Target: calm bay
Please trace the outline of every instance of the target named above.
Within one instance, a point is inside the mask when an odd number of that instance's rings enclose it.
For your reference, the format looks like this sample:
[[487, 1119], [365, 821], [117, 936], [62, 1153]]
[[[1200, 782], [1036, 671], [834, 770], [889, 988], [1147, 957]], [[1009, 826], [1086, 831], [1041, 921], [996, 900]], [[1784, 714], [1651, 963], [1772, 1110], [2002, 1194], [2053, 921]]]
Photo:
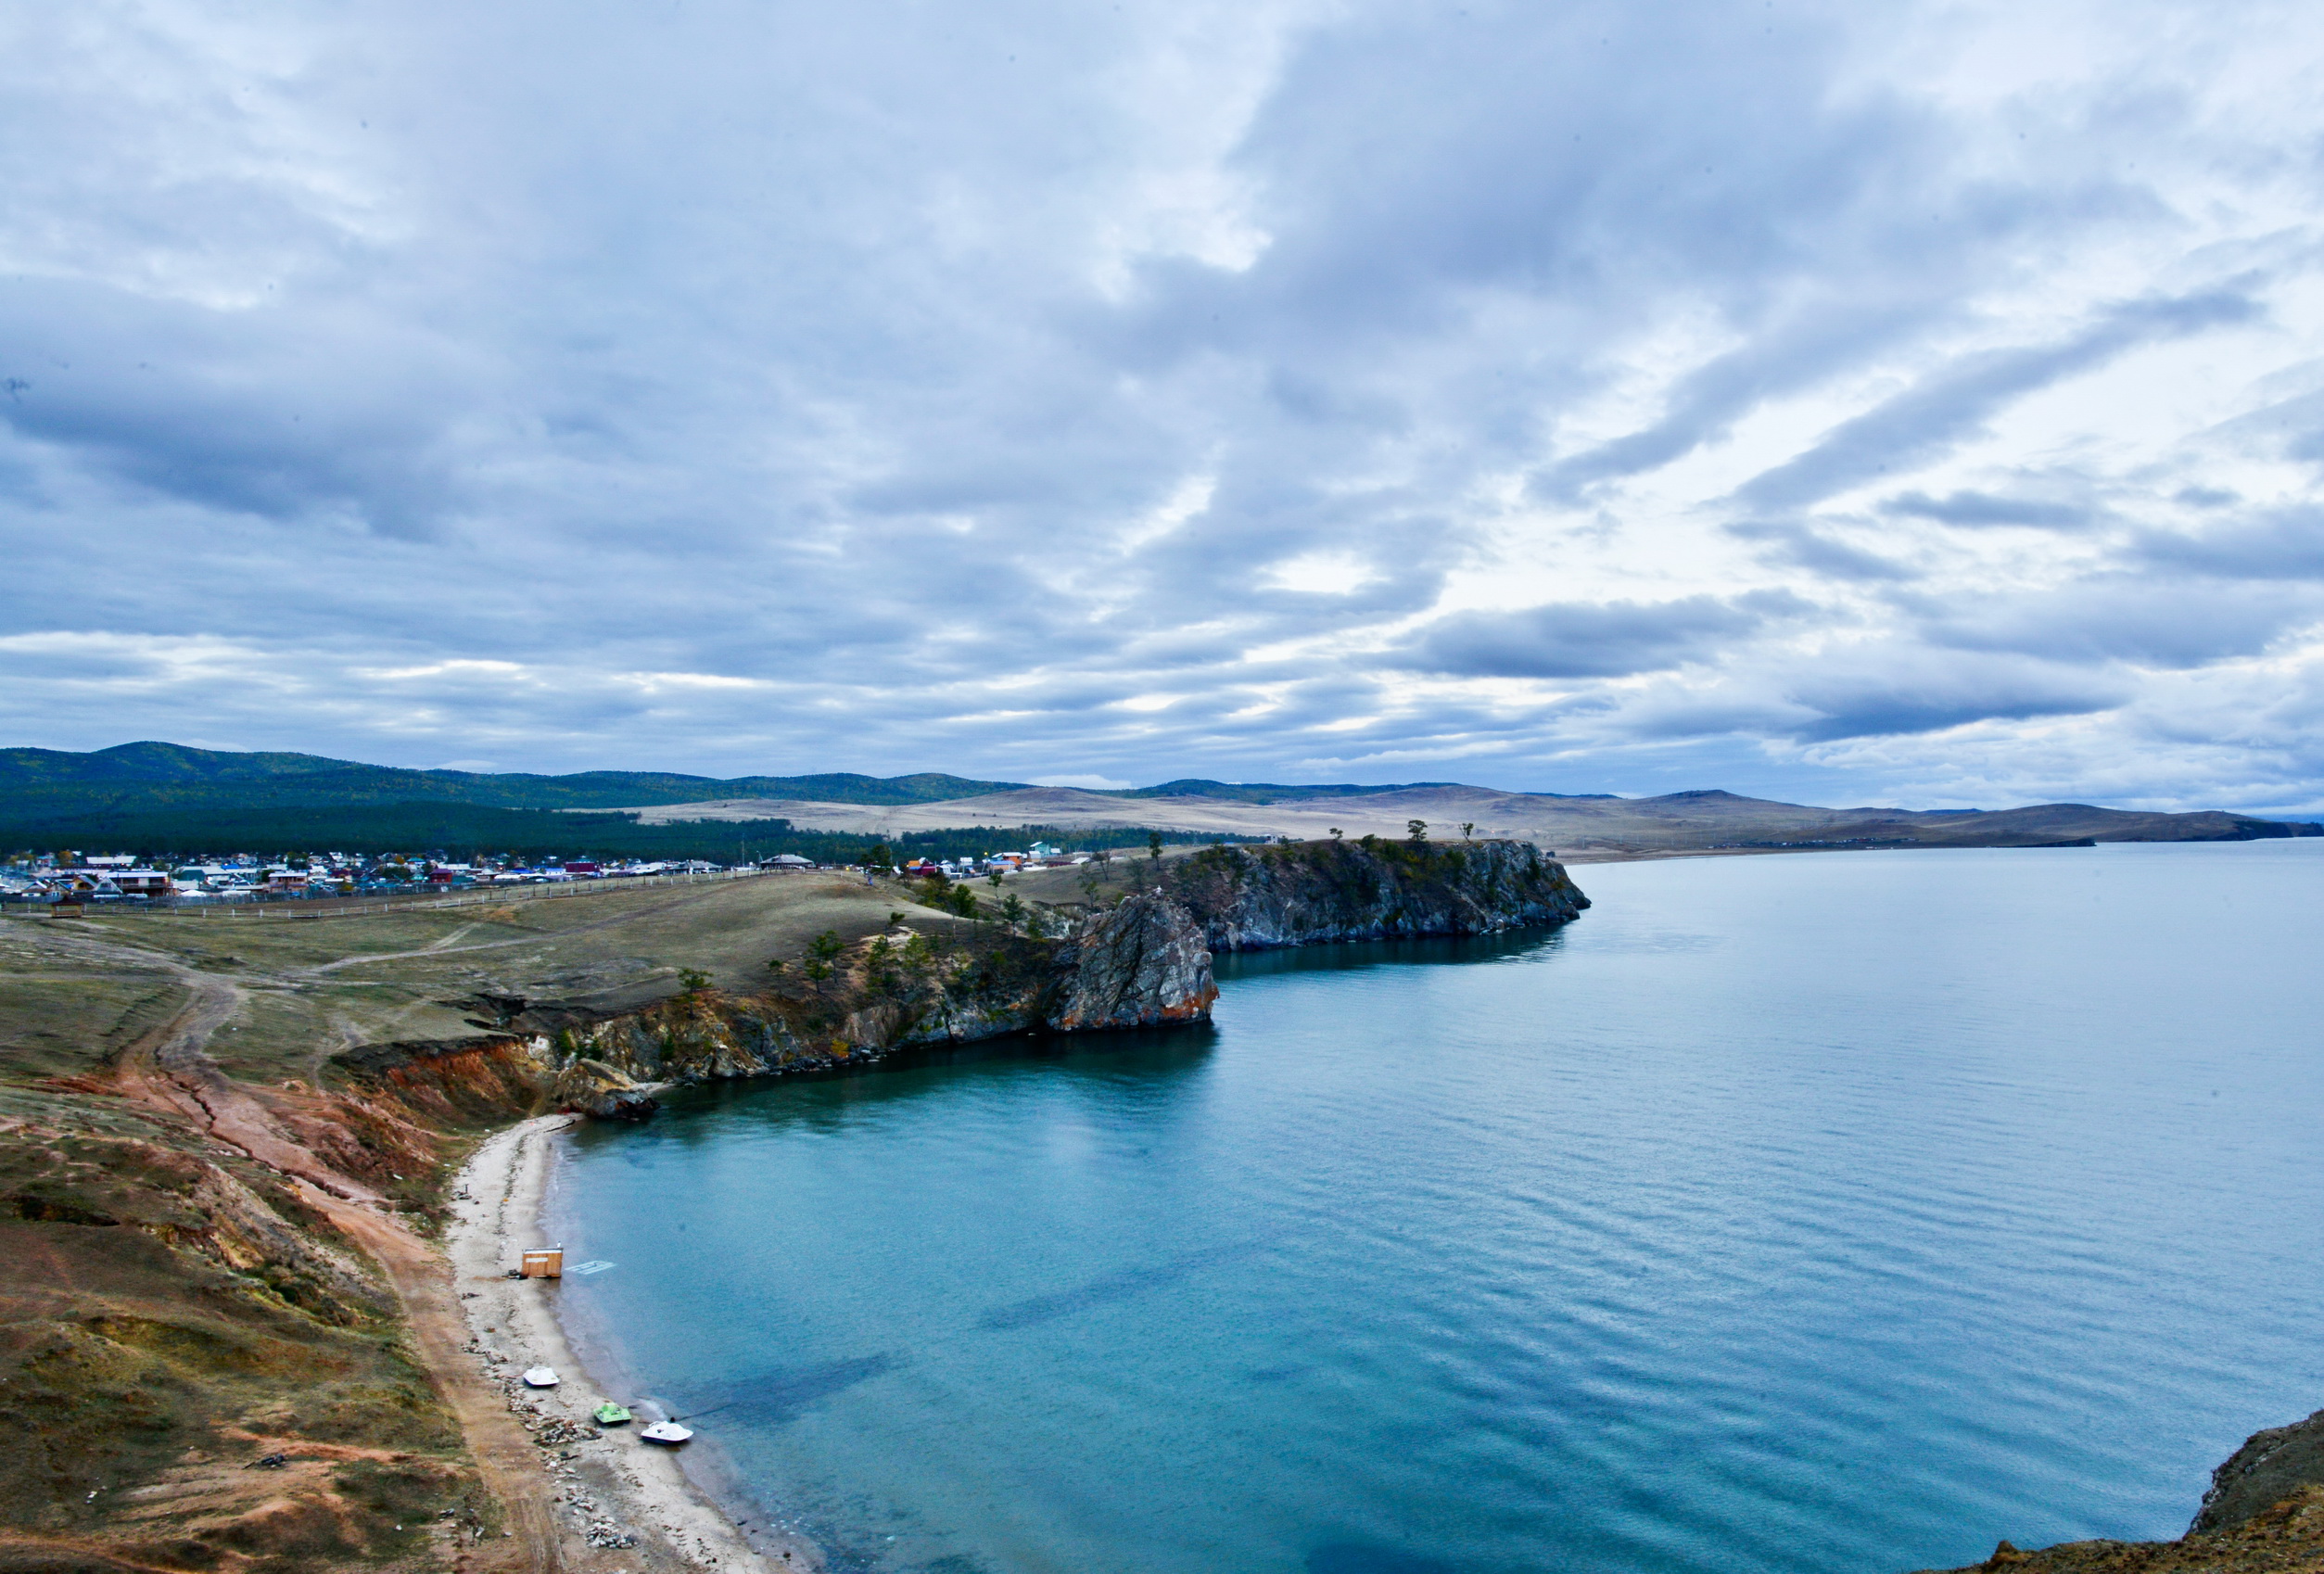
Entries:
[[645, 1127], [577, 1130], [562, 1150], [550, 1220], [573, 1262], [614, 1263], [560, 1287], [568, 1320], [647, 1393], [691, 1417], [748, 1496], [800, 1524], [842, 1567], [897, 1570], [1386, 1574], [1701, 1570], [1835, 1574], [1975, 1561], [1997, 1539], [2155, 1538], [2183, 1530], [2211, 1467], [2249, 1432], [2324, 1404], [2322, 1058], [2324, 843], [2311, 842], [1708, 858], [1576, 869], [1596, 907], [1564, 931], [1505, 940], [1340, 946], [1222, 959], [1215, 1026], [1158, 1034], [997, 1044], [848, 1076], [692, 1090]]

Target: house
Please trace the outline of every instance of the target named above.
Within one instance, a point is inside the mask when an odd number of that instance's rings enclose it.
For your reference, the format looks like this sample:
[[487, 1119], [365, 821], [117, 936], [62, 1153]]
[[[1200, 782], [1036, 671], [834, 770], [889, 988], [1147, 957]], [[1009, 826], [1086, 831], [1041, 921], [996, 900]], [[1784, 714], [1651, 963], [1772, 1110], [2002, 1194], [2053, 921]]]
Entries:
[[759, 860], [758, 867], [763, 870], [806, 870], [813, 867], [811, 860], [798, 855], [786, 853]]

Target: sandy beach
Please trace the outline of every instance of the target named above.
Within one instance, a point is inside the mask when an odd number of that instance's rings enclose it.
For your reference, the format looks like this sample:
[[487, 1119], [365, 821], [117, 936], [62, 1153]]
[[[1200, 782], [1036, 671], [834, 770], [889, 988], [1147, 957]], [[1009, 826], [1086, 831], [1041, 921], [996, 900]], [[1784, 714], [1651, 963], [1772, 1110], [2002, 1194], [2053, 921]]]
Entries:
[[[529, 1120], [491, 1136], [463, 1168], [454, 1188], [453, 1221], [445, 1240], [467, 1330], [465, 1351], [540, 1445], [540, 1491], [559, 1530], [561, 1567], [576, 1569], [664, 1574], [707, 1568], [761, 1574], [823, 1568], [819, 1549], [773, 1527], [744, 1532], [689, 1478], [679, 1451], [641, 1441], [637, 1434], [648, 1416], [628, 1425], [598, 1428], [591, 1414], [603, 1398], [629, 1404], [633, 1396], [611, 1390], [581, 1365], [555, 1314], [561, 1281], [508, 1277], [525, 1250], [545, 1244], [539, 1225], [555, 1135], [578, 1118], [558, 1114]], [[554, 1388], [536, 1390], [522, 1384], [521, 1373], [540, 1365], [554, 1369], [562, 1381]]]

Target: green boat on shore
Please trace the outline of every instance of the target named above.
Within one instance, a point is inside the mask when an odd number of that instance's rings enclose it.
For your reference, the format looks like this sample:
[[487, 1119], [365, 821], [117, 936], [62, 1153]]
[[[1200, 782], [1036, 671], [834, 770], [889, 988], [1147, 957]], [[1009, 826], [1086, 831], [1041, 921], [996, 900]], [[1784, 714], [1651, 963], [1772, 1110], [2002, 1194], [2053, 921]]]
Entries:
[[610, 1401], [600, 1404], [593, 1413], [594, 1420], [601, 1425], [616, 1425], [626, 1423], [632, 1419], [631, 1413], [626, 1408]]

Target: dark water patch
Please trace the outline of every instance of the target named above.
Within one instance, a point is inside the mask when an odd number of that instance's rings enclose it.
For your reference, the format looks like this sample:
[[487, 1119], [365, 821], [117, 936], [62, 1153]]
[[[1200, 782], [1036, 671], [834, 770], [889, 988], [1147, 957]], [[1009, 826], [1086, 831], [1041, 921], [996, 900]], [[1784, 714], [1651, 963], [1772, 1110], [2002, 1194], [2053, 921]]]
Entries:
[[1067, 1290], [1030, 1297], [992, 1309], [978, 1317], [975, 1326], [984, 1331], [1004, 1331], [1032, 1326], [1177, 1285], [1197, 1273], [1247, 1257], [1260, 1250], [1256, 1244], [1244, 1243], [1182, 1254], [1173, 1259], [1105, 1274]]
[[714, 1390], [693, 1390], [693, 1398], [676, 1417], [692, 1423], [721, 1415], [748, 1423], [780, 1426], [795, 1419], [809, 1405], [895, 1370], [905, 1362], [898, 1353], [882, 1353], [760, 1372]]
[[1312, 1550], [1303, 1562], [1308, 1574], [1462, 1574], [1454, 1564], [1402, 1550], [1357, 1543], [1329, 1543]]

